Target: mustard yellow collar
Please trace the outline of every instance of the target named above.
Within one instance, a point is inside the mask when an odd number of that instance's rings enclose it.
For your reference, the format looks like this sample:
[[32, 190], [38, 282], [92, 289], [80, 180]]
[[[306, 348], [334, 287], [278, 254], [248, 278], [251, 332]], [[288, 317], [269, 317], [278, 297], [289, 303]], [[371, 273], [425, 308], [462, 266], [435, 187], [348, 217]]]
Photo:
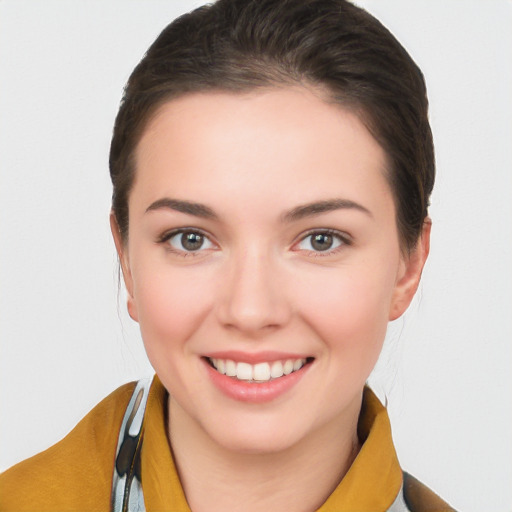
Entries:
[[[317, 512], [338, 512], [343, 509], [353, 512], [385, 512], [391, 507], [400, 491], [402, 483], [402, 473], [393, 444], [389, 419], [386, 410], [375, 395], [369, 388], [365, 388], [362, 407], [358, 425], [358, 434], [362, 444], [362, 448], [344, 478]], [[147, 510], [166, 510], [172, 505], [173, 512], [190, 512], [178, 475], [166, 434], [166, 416], [167, 392], [156, 375], [148, 397], [144, 430], [144, 440], [142, 448], [141, 471], [143, 478], [144, 499]]]

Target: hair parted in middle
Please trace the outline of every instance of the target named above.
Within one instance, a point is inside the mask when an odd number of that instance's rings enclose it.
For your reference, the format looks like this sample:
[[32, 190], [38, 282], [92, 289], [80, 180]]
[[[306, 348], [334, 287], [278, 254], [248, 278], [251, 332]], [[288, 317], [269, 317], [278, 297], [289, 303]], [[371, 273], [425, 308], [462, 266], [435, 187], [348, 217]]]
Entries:
[[110, 171], [113, 184], [112, 209], [124, 241], [128, 236], [128, 199], [136, 171], [135, 149], [149, 120], [163, 103], [186, 94], [201, 92], [243, 93], [266, 87], [303, 86], [317, 92], [325, 101], [355, 112], [387, 154], [387, 169], [383, 169], [390, 185], [396, 204], [398, 229], [403, 250], [414, 248], [426, 217], [435, 174], [434, 151], [428, 116], [428, 103], [425, 84], [421, 71], [395, 37], [377, 20], [364, 10], [345, 0], [220, 0], [213, 4], [201, 7], [178, 18], [166, 27], [148, 50], [129, 78], [115, 123], [110, 154]]

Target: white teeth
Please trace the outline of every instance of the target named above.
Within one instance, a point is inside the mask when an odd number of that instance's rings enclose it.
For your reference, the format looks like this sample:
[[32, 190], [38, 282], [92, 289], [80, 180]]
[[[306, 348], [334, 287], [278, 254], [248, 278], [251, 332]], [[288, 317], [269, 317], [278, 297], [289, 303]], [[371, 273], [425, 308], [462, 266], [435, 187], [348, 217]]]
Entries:
[[210, 362], [219, 373], [224, 374], [230, 377], [235, 377], [240, 380], [258, 382], [266, 382], [271, 379], [275, 379], [289, 374], [302, 368], [306, 362], [306, 359], [298, 359], [294, 360], [290, 359], [283, 361], [275, 361], [271, 363], [266, 362], [258, 363], [254, 365], [244, 362], [237, 363], [232, 360], [226, 360], [214, 358], [210, 358]]
[[236, 366], [236, 375], [237, 379], [242, 380], [252, 380], [253, 378], [253, 369], [252, 365], [243, 362], [239, 362]]
[[282, 363], [279, 361], [275, 361], [277, 362], [272, 363], [271, 370], [271, 377], [274, 378], [278, 378], [283, 376], [284, 375]]
[[226, 373], [226, 368], [225, 361], [221, 359], [217, 359], [215, 365], [219, 373], [224, 374]]
[[228, 376], [235, 377], [237, 374], [236, 364], [232, 361], [230, 360], [226, 360], [225, 365], [225, 369], [226, 373], [224, 373]]
[[266, 381], [270, 380], [271, 375], [269, 363], [264, 362], [266, 363], [259, 363], [253, 366], [253, 380], [260, 381]]
[[283, 366], [283, 373], [286, 375], [291, 374], [294, 368], [294, 362], [291, 360], [286, 360], [284, 365]]

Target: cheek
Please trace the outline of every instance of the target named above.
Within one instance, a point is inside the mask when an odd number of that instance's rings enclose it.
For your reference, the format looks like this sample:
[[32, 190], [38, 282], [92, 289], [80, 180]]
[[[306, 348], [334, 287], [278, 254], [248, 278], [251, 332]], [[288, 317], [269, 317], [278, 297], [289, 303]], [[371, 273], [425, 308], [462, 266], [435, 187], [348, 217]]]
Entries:
[[182, 341], [187, 340], [202, 322], [210, 309], [212, 301], [211, 280], [206, 276], [200, 279], [190, 268], [173, 268], [169, 266], [156, 266], [150, 262], [135, 268], [134, 277], [134, 295], [142, 337], [149, 355], [155, 350], [172, 350]]
[[312, 279], [308, 282], [303, 281], [302, 294], [297, 290], [294, 295], [301, 301], [300, 308], [306, 321], [320, 334], [322, 339], [330, 345], [330, 349], [353, 354], [363, 360], [375, 361], [381, 349], [387, 329], [389, 310], [394, 287], [395, 276], [393, 270], [383, 271], [382, 265], [364, 265], [331, 270], [323, 280]]

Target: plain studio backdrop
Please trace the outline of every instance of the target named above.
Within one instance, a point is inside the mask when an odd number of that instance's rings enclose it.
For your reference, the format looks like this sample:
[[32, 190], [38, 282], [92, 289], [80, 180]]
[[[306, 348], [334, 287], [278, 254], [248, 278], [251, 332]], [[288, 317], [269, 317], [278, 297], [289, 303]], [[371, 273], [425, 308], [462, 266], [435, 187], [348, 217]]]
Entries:
[[[2, 0], [0, 8], [0, 470], [43, 449], [62, 438], [90, 408], [120, 384], [152, 373], [143, 350], [137, 326], [127, 316], [123, 290], [118, 295], [116, 258], [108, 224], [111, 191], [107, 162], [112, 127], [125, 80], [148, 46], [173, 17], [202, 3], [191, 1]], [[404, 318], [391, 325], [384, 353], [371, 381], [379, 395], [387, 397], [398, 454], [403, 467], [437, 491], [456, 508], [466, 512], [512, 511], [512, 150], [512, 3], [508, 0], [414, 0], [369, 0], [359, 2], [391, 29], [424, 71], [429, 91], [438, 173], [431, 209], [433, 221], [432, 247], [419, 294]]]

